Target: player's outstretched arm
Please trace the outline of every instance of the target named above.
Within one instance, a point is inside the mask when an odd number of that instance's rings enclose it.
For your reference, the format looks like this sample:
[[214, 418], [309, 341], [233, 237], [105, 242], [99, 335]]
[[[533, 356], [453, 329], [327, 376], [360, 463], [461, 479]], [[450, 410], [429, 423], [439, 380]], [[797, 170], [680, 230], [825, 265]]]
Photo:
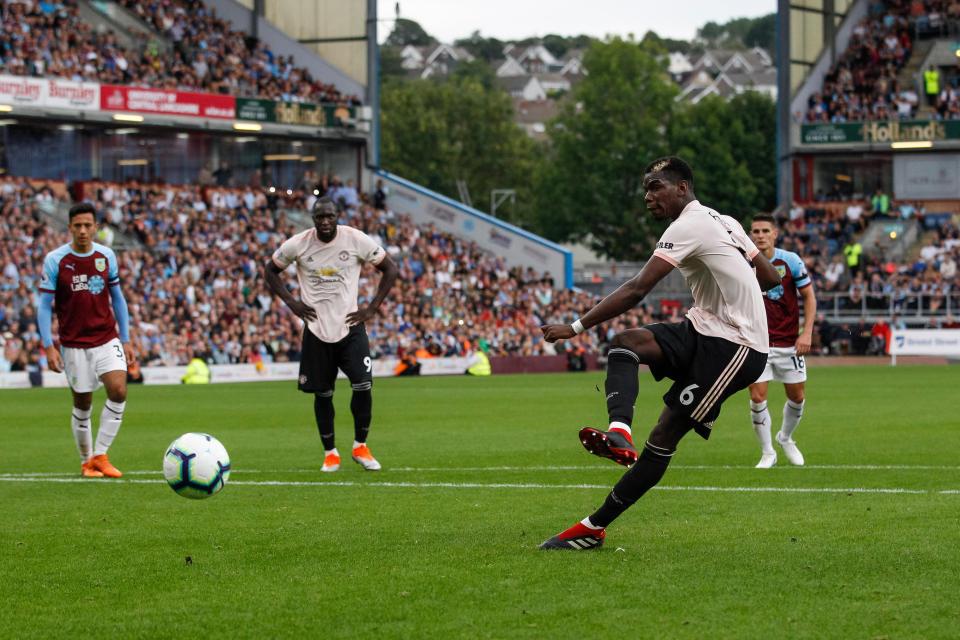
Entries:
[[317, 317], [316, 311], [311, 307], [302, 301], [294, 297], [287, 289], [280, 276], [283, 270], [270, 257], [264, 265], [264, 275], [265, 281], [268, 287], [273, 294], [281, 298], [293, 313], [305, 321], [315, 320]]
[[756, 268], [756, 276], [762, 290], [767, 291], [781, 284], [781, 279], [779, 274], [762, 252], [758, 252], [752, 261], [752, 265]]
[[351, 326], [363, 323], [373, 317], [392, 288], [398, 276], [399, 270], [396, 264], [389, 255], [384, 255], [384, 258], [374, 266], [380, 271], [381, 275], [377, 291], [374, 298], [368, 306], [361, 308], [354, 312], [349, 313], [346, 317], [347, 324]]
[[654, 286], [674, 269], [674, 265], [658, 256], [651, 256], [639, 274], [622, 285], [606, 297], [579, 320], [580, 328], [569, 325], [546, 325], [540, 328], [548, 342], [570, 338], [579, 333], [620, 315], [636, 306], [650, 291]]
[[46, 353], [49, 367], [51, 371], [58, 372], [63, 371], [63, 365], [60, 353], [53, 343], [52, 330], [52, 317], [55, 294], [48, 292], [41, 292], [37, 313], [38, 329], [41, 336], [41, 341]]

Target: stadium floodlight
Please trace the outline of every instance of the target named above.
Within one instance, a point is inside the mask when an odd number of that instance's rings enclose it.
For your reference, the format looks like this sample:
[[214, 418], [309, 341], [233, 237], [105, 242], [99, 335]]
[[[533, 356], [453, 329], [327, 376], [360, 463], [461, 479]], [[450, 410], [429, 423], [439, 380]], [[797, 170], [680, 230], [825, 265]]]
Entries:
[[257, 132], [262, 131], [262, 125], [257, 123], [241, 122], [233, 122], [233, 129], [238, 131]]
[[144, 117], [139, 115], [133, 114], [114, 114], [112, 117], [114, 121], [137, 123], [141, 123], [144, 121]]
[[12, 105], [4, 104], [0, 104], [0, 112], [4, 112], [5, 113], [10, 112], [14, 109]]
[[891, 143], [891, 149], [897, 150], [912, 149], [928, 149], [933, 147], [933, 141], [902, 141], [900, 142], [895, 142]]
[[4, 120], [0, 120], [0, 127], [5, 126], [12, 125], [17, 123], [17, 121], [12, 119], [2, 119]]

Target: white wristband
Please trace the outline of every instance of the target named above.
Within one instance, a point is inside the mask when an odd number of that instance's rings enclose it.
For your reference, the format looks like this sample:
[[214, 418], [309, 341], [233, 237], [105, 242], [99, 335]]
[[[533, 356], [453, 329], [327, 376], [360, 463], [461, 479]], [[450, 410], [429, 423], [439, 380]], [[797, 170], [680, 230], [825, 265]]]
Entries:
[[585, 329], [580, 319], [576, 319], [571, 325], [572, 328], [575, 334], [579, 335], [585, 331]]

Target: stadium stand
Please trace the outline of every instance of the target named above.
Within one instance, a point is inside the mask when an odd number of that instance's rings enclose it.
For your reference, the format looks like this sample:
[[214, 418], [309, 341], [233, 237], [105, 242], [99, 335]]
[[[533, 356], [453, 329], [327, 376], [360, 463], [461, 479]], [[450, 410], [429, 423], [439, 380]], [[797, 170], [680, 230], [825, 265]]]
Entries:
[[[267, 292], [258, 274], [261, 265], [282, 240], [299, 229], [288, 216], [286, 206], [298, 210], [301, 223], [308, 218], [303, 214], [327, 183], [335, 195], [345, 189], [332, 179], [319, 181], [316, 189], [271, 194], [268, 190], [206, 188], [187, 186], [99, 183], [78, 184], [75, 190], [96, 203], [106, 225], [134, 246], [118, 253], [138, 354], [146, 365], [185, 364], [194, 352], [204, 353], [214, 363], [298, 360], [300, 321]], [[536, 328], [546, 322], [570, 322], [597, 300], [588, 293], [553, 288], [553, 283], [532, 271], [509, 270], [501, 259], [430, 227], [417, 227], [408, 218], [369, 205], [364, 198], [345, 212], [341, 222], [361, 228], [384, 245], [402, 268], [397, 289], [367, 328], [375, 354], [382, 356], [417, 352], [433, 356], [462, 355], [479, 345], [493, 355], [553, 355], [556, 347], [542, 341]], [[43, 363], [34, 311], [39, 266], [45, 253], [69, 239], [66, 232], [54, 230], [54, 190], [14, 178], [3, 178], [3, 278], [0, 287], [0, 326], [6, 345], [0, 369], [20, 370], [31, 359]], [[608, 327], [587, 333], [561, 348], [596, 353], [618, 330], [654, 321], [655, 316], [646, 305]], [[376, 283], [369, 272], [361, 282], [361, 299], [372, 298]], [[295, 273], [288, 272], [289, 286], [296, 288]]]
[[[868, 13], [854, 29], [847, 47], [824, 78], [822, 89], [809, 98], [804, 120], [809, 123], [824, 122], [840, 123], [854, 121], [913, 119], [923, 107], [924, 98], [916, 83], [915, 73], [905, 78], [903, 72], [920, 69], [905, 69], [919, 40], [955, 35], [960, 29], [960, 4], [953, 0], [878, 0], [871, 3]], [[955, 85], [947, 82], [930, 115], [943, 119], [960, 118]]]
[[335, 86], [316, 81], [306, 69], [297, 67], [292, 56], [277, 56], [265, 45], [231, 29], [230, 23], [220, 19], [201, 2], [143, 2], [127, 0], [122, 4], [174, 44], [172, 57], [165, 56], [147, 40], [138, 50], [122, 47], [115, 33], [97, 31], [81, 18], [76, 0], [61, 0], [57, 2], [24, 1], [0, 3], [0, 20], [4, 24], [0, 38], [0, 72], [14, 75], [63, 78], [176, 90], [192, 90], [293, 102], [361, 104], [359, 96], [343, 96]]

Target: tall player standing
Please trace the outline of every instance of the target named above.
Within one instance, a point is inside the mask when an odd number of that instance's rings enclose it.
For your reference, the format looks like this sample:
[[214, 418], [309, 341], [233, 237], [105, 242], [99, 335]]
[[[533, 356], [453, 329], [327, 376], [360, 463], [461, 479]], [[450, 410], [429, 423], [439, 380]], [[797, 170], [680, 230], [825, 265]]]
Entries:
[[[96, 230], [95, 207], [84, 202], [69, 209], [69, 229], [72, 241], [47, 254], [44, 260], [38, 314], [39, 329], [50, 369], [56, 372], [65, 371], [73, 398], [71, 426], [81, 460], [81, 474], [85, 477], [121, 477], [121, 472], [109, 462], [107, 453], [120, 428], [125, 410], [127, 365], [134, 358], [129, 339], [129, 321], [127, 305], [120, 288], [119, 270], [116, 256], [111, 248], [92, 242]], [[98, 433], [94, 444], [91, 429], [92, 394], [102, 383], [106, 389], [107, 399], [101, 412]], [[55, 308], [62, 354], [53, 343], [52, 316]]]
[[[354, 422], [353, 460], [367, 470], [379, 470], [381, 466], [371, 453], [366, 443], [372, 417], [372, 360], [364, 323], [373, 317], [392, 287], [398, 275], [398, 267], [385, 251], [363, 232], [351, 227], [337, 224], [338, 210], [332, 199], [324, 197], [317, 200], [313, 209], [314, 227], [297, 234], [286, 240], [266, 263], [264, 272], [267, 285], [304, 322], [299, 381], [300, 391], [314, 394], [315, 419], [325, 452], [322, 472], [333, 472], [339, 469], [341, 458], [335, 446], [333, 393], [339, 368], [348, 378], [353, 390], [351, 406]], [[364, 263], [371, 264], [382, 273], [377, 291], [369, 306], [358, 308], [359, 279]], [[301, 298], [295, 298], [286, 288], [279, 275], [294, 262], [296, 266]]]
[[[756, 383], [750, 385], [750, 404], [754, 429], [761, 447], [761, 458], [756, 468], [772, 468], [777, 463], [777, 455], [773, 447], [771, 433], [771, 418], [767, 402], [768, 384], [772, 379], [783, 383], [787, 399], [783, 409], [783, 423], [775, 438], [791, 464], [800, 466], [804, 465], [804, 458], [792, 437], [802, 417], [804, 408], [806, 371], [804, 357], [810, 350], [817, 305], [811, 280], [799, 255], [776, 247], [778, 229], [774, 218], [766, 213], [754, 217], [751, 227], [751, 236], [755, 244], [777, 270], [781, 278], [781, 285], [765, 292], [764, 299], [769, 335], [770, 353], [763, 373]], [[803, 326], [798, 336], [800, 325], [800, 313], [798, 301], [801, 296], [803, 300]]]
[[[647, 166], [643, 180], [646, 206], [654, 217], [671, 221], [641, 272], [570, 325], [547, 325], [541, 328], [547, 341], [567, 339], [637, 306], [656, 284], [678, 267], [691, 288], [695, 303], [682, 322], [653, 324], [619, 333], [613, 338], [608, 356], [606, 390], [609, 425], [607, 432], [587, 427], [579, 431], [582, 444], [592, 453], [630, 467], [596, 512], [540, 545], [545, 549], [586, 550], [601, 547], [605, 538], [605, 528], [661, 480], [681, 439], [692, 429], [706, 440], [726, 398], [754, 382], [765, 366], [768, 348], [766, 321], [761, 291], [779, 285], [779, 276], [736, 220], [699, 204], [693, 192], [693, 171], [682, 159], [668, 156]], [[633, 407], [639, 392], [638, 365], [646, 363], [657, 380], [667, 377], [675, 381], [663, 398], [665, 406], [639, 457], [632, 440]]]

